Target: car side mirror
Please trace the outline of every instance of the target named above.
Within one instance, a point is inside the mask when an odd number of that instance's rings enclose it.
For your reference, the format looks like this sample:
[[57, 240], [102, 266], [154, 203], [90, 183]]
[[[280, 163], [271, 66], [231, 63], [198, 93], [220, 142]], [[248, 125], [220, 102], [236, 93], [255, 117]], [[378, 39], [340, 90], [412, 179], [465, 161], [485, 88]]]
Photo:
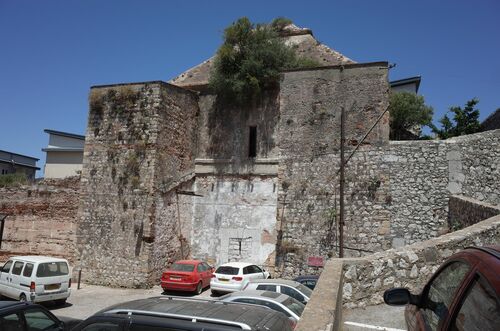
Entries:
[[399, 306], [409, 304], [417, 305], [419, 297], [410, 293], [408, 289], [404, 288], [394, 288], [385, 291], [383, 297], [385, 303], [392, 306]]

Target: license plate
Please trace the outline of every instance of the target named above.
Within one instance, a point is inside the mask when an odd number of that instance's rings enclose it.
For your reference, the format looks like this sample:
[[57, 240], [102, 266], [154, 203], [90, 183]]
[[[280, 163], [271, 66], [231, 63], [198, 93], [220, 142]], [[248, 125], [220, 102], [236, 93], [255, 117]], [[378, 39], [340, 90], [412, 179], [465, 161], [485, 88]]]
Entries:
[[230, 280], [228, 279], [223, 279], [219, 278], [218, 280], [222, 282], [227, 282]]
[[181, 280], [181, 277], [171, 276], [170, 275], [170, 279], [173, 280]]
[[60, 284], [51, 284], [49, 285], [45, 285], [44, 288], [46, 290], [58, 290], [60, 288]]

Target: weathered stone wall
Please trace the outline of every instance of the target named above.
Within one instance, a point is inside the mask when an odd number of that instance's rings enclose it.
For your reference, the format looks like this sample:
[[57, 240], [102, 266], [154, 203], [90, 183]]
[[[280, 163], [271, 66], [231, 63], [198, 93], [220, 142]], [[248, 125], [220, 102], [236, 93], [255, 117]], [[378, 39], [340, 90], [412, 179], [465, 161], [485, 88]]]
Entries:
[[485, 219], [495, 216], [500, 214], [500, 205], [497, 207], [491, 205], [477, 200], [460, 196], [450, 196], [449, 203], [448, 222], [450, 230], [453, 231], [465, 228]]
[[202, 258], [216, 265], [232, 261], [247, 261], [263, 265], [274, 265], [274, 255], [276, 240], [276, 209], [277, 181], [276, 177], [262, 176], [197, 176], [194, 188], [196, 192], [203, 196], [194, 198], [194, 213], [192, 223], [192, 256], [196, 258]]
[[[281, 85], [279, 135], [278, 145], [280, 154], [278, 196], [278, 257], [279, 273], [290, 276], [295, 274], [317, 272], [314, 268], [307, 268], [304, 261], [311, 256], [321, 256], [325, 258], [334, 255], [338, 244], [337, 218], [338, 208], [338, 181], [340, 134], [340, 109], [345, 108], [346, 143], [352, 149], [386, 109], [388, 100], [387, 66], [382, 63], [369, 64], [285, 73]], [[382, 206], [388, 203], [387, 168], [381, 165], [382, 149], [388, 142], [388, 112], [377, 125], [349, 164], [349, 171], [346, 175], [346, 220], [346, 238], [347, 246], [360, 249], [376, 246], [378, 250], [389, 248], [383, 238], [389, 235], [388, 228], [389, 214]]]
[[319, 279], [310, 299], [307, 304], [295, 329], [298, 331], [310, 331], [314, 330], [321, 331], [335, 331], [342, 330], [342, 303], [343, 277], [343, 263], [342, 259], [332, 259], [326, 263], [324, 271]]
[[500, 129], [500, 108], [498, 108], [498, 109], [485, 119], [481, 124], [481, 130], [483, 131]]
[[434, 237], [447, 232], [448, 176], [448, 165], [447, 156], [448, 144], [442, 141], [397, 141], [391, 143], [383, 158], [383, 162], [389, 167], [390, 197], [391, 202], [388, 208], [391, 213], [390, 229], [392, 240], [391, 247], [395, 248]]
[[[148, 286], [158, 278], [159, 267], [167, 257], [155, 255], [156, 232], [175, 234], [178, 220], [161, 218], [163, 205], [160, 198], [166, 198], [165, 204], [171, 203], [172, 191], [180, 184], [191, 178], [194, 167], [193, 147], [198, 109], [196, 96], [190, 92], [162, 82], [143, 83], [96, 87], [91, 90], [89, 120], [85, 144], [82, 178], [82, 192], [81, 215], [78, 226], [77, 245], [80, 263], [87, 282], [108, 285], [134, 287]], [[168, 252], [175, 251], [179, 245], [179, 240], [165, 240], [160, 240], [162, 248]], [[153, 255], [160, 260], [152, 264]]]
[[[320, 256], [325, 259], [338, 254], [339, 168], [339, 107], [348, 104], [357, 106], [346, 108], [346, 135], [347, 145], [346, 158], [353, 151], [356, 144], [385, 108], [384, 100], [387, 96], [380, 87], [385, 76], [378, 66], [348, 68], [336, 73], [337, 67], [327, 70], [288, 73], [284, 76], [280, 97], [281, 113], [279, 125], [279, 156], [277, 226], [278, 231], [277, 272], [287, 276], [303, 273], [318, 273], [317, 267], [307, 267], [308, 257]], [[344, 247], [346, 256], [357, 256], [403, 246], [436, 237], [448, 232], [448, 202], [450, 194], [459, 194], [472, 197], [495, 205], [500, 203], [500, 130], [492, 131], [440, 141], [386, 141], [385, 134], [388, 124], [384, 116], [364, 145], [352, 157], [346, 167]], [[358, 109], [370, 109], [372, 106], [379, 110], [365, 113]], [[379, 89], [368, 88], [365, 84], [376, 85]]]
[[447, 154], [447, 158], [449, 162], [449, 190], [451, 194], [457, 194], [476, 199], [494, 205], [500, 205], [500, 129], [464, 136], [456, 137], [443, 142], [449, 144], [449, 150]]
[[344, 306], [348, 308], [360, 307], [383, 303], [383, 291], [395, 287], [407, 287], [414, 293], [419, 293], [430, 277], [449, 256], [469, 246], [479, 246], [497, 244], [500, 240], [500, 216], [495, 216], [464, 229], [422, 242], [356, 259], [344, 259], [344, 284], [343, 288]]
[[199, 104], [200, 110], [197, 152], [197, 157], [204, 159], [231, 159], [237, 169], [240, 163], [244, 164], [250, 162], [248, 153], [249, 149], [249, 126], [255, 126], [257, 130], [256, 140], [257, 144], [256, 158], [271, 158], [277, 156], [276, 141], [276, 136], [275, 132], [279, 114], [279, 92], [276, 88], [267, 92], [252, 104], [245, 107], [240, 107], [218, 101], [214, 95], [206, 94], [200, 95]]
[[0, 214], [6, 214], [1, 250], [4, 259], [14, 255], [46, 255], [67, 258], [73, 266], [74, 260], [76, 223], [79, 199], [79, 190], [80, 176], [63, 179], [42, 180], [33, 185], [5, 188], [0, 188]]

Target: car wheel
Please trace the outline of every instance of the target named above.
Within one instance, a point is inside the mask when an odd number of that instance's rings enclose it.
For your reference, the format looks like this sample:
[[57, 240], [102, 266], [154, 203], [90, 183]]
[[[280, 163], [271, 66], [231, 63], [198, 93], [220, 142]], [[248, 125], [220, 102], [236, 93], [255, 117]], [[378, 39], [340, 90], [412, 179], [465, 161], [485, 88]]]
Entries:
[[27, 302], [27, 299], [25, 294], [24, 293], [20, 295], [19, 300], [21, 302]]
[[203, 290], [202, 282], [200, 281], [197, 285], [195, 292], [196, 294], [197, 295], [201, 294]]

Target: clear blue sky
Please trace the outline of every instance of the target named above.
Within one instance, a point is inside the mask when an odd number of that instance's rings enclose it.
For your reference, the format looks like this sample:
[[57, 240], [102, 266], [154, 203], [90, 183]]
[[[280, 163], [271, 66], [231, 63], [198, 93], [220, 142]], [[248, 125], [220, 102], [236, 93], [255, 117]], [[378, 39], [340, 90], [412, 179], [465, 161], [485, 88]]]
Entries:
[[255, 22], [268, 22], [279, 16], [290, 17], [298, 26], [311, 28], [317, 39], [358, 62], [385, 61], [398, 64], [390, 73], [390, 80], [422, 75], [420, 92], [435, 110], [434, 120], [440, 118], [451, 105], [462, 105], [474, 96], [480, 99], [481, 120], [500, 106], [500, 0], [400, 1], [314, 1], [269, 1], [189, 1], [115, 0], [47, 1], [0, 0], [0, 149], [40, 158], [38, 166], [43, 168], [45, 156], [41, 149], [48, 144], [48, 135], [42, 131], [46, 128], [80, 134], [85, 134], [88, 108], [87, 99], [90, 86], [111, 83], [158, 80], [168, 80], [211, 56], [220, 44], [223, 29], [239, 17], [246, 16]]

